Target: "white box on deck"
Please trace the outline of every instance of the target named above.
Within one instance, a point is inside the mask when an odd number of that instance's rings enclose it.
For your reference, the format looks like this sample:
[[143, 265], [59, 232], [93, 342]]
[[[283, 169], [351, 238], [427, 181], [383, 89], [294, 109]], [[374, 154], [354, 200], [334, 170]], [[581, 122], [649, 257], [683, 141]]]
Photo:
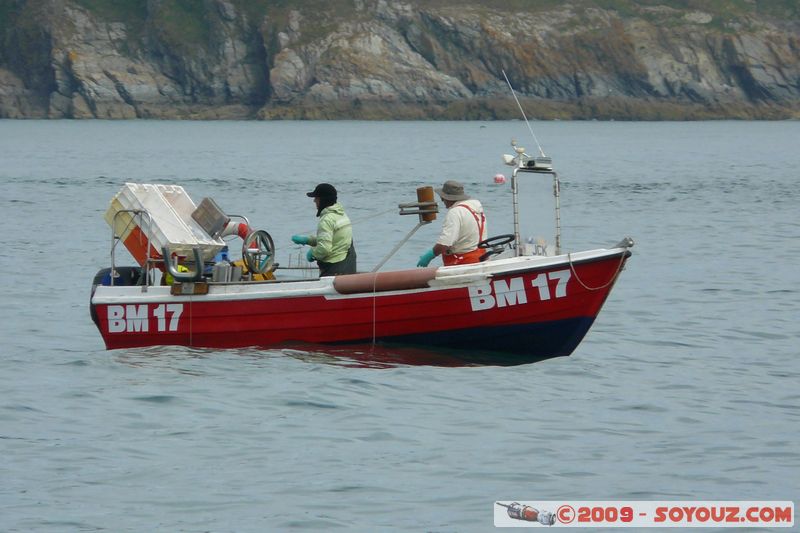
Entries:
[[115, 214], [122, 210], [140, 210], [148, 212], [152, 221], [148, 223], [147, 217], [133, 216], [129, 213], [123, 213], [116, 217], [115, 233], [139, 262], [143, 263], [145, 257], [139, 257], [147, 251], [137, 244], [132, 246], [129, 242], [129, 237], [140, 232], [149, 239], [159, 257], [163, 246], [167, 245], [170, 251], [191, 258], [193, 247], [199, 247], [204, 260], [210, 260], [226, 245], [222, 239], [211, 237], [191, 216], [196, 206], [182, 186], [172, 185], [126, 183], [113, 199], [104, 219], [113, 226]]

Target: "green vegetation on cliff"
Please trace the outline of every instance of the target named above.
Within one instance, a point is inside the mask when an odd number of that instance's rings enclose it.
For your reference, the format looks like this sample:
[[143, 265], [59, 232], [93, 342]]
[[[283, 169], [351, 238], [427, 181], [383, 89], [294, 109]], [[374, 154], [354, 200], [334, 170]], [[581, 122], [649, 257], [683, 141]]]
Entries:
[[211, 27], [207, 8], [197, 8], [200, 3], [195, 0], [164, 0], [158, 4], [156, 10], [152, 15], [153, 24], [157, 31], [161, 32], [161, 38], [174, 49], [189, 52], [199, 46], [206, 46], [210, 43]]
[[99, 17], [110, 22], [123, 22], [132, 26], [142, 27], [148, 15], [148, 4], [147, 0], [75, 0], [76, 4], [85, 8], [95, 14]]

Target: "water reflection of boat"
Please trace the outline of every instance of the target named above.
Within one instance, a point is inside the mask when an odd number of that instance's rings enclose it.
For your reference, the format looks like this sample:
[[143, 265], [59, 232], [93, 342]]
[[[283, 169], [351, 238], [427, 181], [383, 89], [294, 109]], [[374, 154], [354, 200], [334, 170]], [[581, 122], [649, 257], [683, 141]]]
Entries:
[[[631, 240], [627, 238], [613, 247], [568, 253], [561, 253], [558, 178], [547, 159], [530, 157], [515, 145], [516, 156], [504, 156], [514, 170], [512, 177], [514, 233], [484, 241], [485, 259], [477, 264], [382, 272], [378, 271], [315, 279], [284, 279], [275, 261], [272, 239], [265, 231], [246, 231], [240, 268], [218, 257], [225, 244], [219, 235], [235, 224], [207, 198], [197, 208], [180, 187], [128, 184], [113, 200], [106, 217], [112, 227], [112, 266], [96, 276], [91, 298], [91, 313], [108, 349], [163, 345], [219, 348], [268, 347], [294, 341], [324, 345], [387, 344], [426, 348], [415, 357], [408, 349], [401, 363], [426, 363], [431, 349], [444, 351], [443, 359], [470, 364], [521, 364], [570, 354], [588, 332], [630, 254]], [[556, 202], [556, 249], [520, 244], [517, 192], [519, 175], [546, 174], [553, 176]], [[417, 203], [400, 205], [401, 214], [418, 214], [421, 225], [435, 218], [436, 207], [419, 196]], [[114, 266], [114, 248], [122, 241], [140, 265], [126, 268]], [[350, 351], [378, 361], [382, 352], [371, 350]], [[169, 277], [172, 284], [160, 284]]]
[[370, 368], [391, 368], [408, 365], [419, 366], [460, 367], [480, 364], [469, 360], [462, 351], [442, 349], [431, 349], [393, 344], [389, 345], [366, 343], [362, 344], [330, 345], [295, 344], [280, 348], [280, 353], [298, 360], [338, 366]]

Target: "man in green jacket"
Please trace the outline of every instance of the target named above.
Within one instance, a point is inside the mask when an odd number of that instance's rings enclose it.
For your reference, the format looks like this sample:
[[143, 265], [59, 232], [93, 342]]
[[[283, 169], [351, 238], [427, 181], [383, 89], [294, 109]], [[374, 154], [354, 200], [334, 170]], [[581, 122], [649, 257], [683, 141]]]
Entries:
[[295, 235], [290, 239], [297, 244], [307, 244], [311, 246], [306, 255], [309, 262], [317, 261], [320, 272], [320, 277], [356, 273], [356, 254], [353, 243], [352, 234], [352, 225], [341, 204], [337, 202], [337, 191], [333, 185], [325, 183], [319, 183], [307, 196], [313, 198], [316, 206], [319, 219], [316, 235]]

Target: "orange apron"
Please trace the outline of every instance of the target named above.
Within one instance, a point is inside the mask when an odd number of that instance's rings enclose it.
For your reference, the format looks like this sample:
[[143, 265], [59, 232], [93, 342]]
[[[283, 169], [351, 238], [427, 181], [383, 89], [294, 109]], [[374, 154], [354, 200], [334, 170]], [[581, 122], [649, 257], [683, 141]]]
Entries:
[[[481, 248], [477, 248], [471, 251], [459, 254], [453, 254], [447, 253], [443, 254], [442, 258], [444, 266], [449, 266], [467, 264], [478, 263], [485, 250]], [[485, 217], [482, 212], [479, 219], [476, 212], [465, 204], [461, 204], [455, 207], [463, 207], [470, 212], [478, 225], [479, 233], [479, 242], [483, 237], [484, 228], [485, 222]]]

